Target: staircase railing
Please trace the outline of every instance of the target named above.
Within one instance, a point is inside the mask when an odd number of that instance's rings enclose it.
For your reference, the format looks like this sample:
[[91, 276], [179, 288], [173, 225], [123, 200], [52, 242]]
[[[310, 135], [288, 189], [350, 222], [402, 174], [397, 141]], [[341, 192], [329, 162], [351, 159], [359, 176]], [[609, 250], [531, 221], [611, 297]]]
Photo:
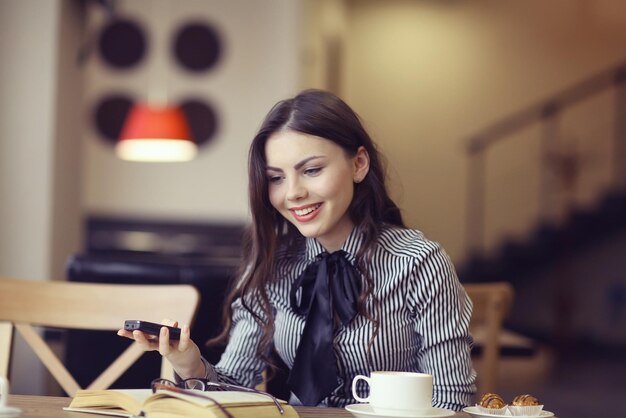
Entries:
[[543, 222], [550, 222], [553, 203], [550, 198], [557, 192], [558, 186], [550, 172], [554, 167], [552, 166], [561, 128], [561, 117], [566, 110], [590, 98], [610, 89], [615, 89], [613, 100], [614, 123], [612, 129], [612, 160], [606, 163], [611, 165], [611, 188], [615, 190], [626, 191], [626, 61], [570, 87], [539, 103], [522, 110], [476, 134], [468, 142], [466, 150], [469, 162], [468, 169], [466, 235], [466, 246], [469, 257], [480, 256], [485, 254], [487, 177], [487, 151], [494, 145], [510, 138], [512, 134], [538, 122], [541, 126], [539, 153], [540, 174], [538, 195], [539, 219]]

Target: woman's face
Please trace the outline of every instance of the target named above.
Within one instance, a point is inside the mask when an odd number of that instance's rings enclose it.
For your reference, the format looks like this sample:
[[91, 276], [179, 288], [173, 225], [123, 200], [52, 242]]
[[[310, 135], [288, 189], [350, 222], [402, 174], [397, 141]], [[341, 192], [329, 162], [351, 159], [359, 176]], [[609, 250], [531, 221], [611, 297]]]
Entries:
[[369, 159], [366, 151], [362, 146], [354, 157], [348, 157], [342, 148], [329, 140], [289, 130], [281, 130], [269, 137], [265, 146], [269, 196], [272, 205], [306, 237], [317, 238], [327, 251], [332, 252], [340, 249], [353, 227], [348, 211], [354, 192], [354, 182], [364, 178], [369, 168]]

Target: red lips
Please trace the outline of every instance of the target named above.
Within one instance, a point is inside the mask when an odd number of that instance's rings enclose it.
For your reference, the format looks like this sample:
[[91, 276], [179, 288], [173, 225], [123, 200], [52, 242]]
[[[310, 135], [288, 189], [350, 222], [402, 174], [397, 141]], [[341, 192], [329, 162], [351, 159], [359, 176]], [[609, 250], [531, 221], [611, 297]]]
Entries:
[[[298, 222], [308, 222], [314, 219], [320, 212], [322, 205], [321, 203], [315, 203], [317, 204], [307, 205], [289, 209], [290, 211]], [[297, 214], [296, 211], [301, 212], [313, 208], [313, 210], [304, 214]]]

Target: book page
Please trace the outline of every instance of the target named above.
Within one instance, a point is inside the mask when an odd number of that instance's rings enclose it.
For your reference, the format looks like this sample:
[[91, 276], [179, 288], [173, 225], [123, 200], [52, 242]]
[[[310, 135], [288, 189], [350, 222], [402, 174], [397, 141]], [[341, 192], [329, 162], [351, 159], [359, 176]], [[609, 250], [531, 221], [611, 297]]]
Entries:
[[104, 410], [111, 412], [116, 412], [118, 416], [122, 416], [119, 411], [114, 411], [120, 409], [132, 415], [137, 415], [141, 412], [144, 401], [152, 395], [152, 391], [148, 389], [127, 389], [125, 390], [79, 390], [70, 403], [69, 408], [87, 408], [99, 411]]
[[261, 412], [263, 416], [271, 417], [275, 416], [283, 418], [297, 416], [294, 409], [284, 401], [279, 401], [287, 413], [281, 416], [279, 410], [271, 398], [264, 394], [238, 391], [187, 391], [183, 393], [170, 390], [160, 390], [154, 394], [148, 389], [111, 390], [79, 390], [66, 410], [113, 416], [129, 417], [138, 416], [144, 411], [148, 417], [221, 417], [223, 414], [214, 402], [218, 402], [222, 407], [228, 409], [235, 418], [257, 418]]

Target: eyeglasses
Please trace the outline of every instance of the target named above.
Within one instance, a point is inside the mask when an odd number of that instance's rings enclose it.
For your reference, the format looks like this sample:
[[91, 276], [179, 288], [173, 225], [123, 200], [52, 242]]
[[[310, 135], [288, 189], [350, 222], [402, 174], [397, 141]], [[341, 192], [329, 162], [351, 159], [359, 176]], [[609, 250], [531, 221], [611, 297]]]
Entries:
[[279, 401], [269, 393], [246, 387], [217, 382], [212, 382], [205, 379], [195, 378], [191, 378], [183, 380], [177, 383], [167, 379], [157, 378], [151, 382], [152, 393], [155, 393], [157, 389], [168, 390], [189, 395], [208, 399], [215, 403], [218, 408], [229, 418], [233, 418], [231, 414], [217, 401], [209, 395], [197, 393], [200, 391], [238, 391], [261, 394], [270, 398], [276, 406], [281, 414], [285, 412]]

